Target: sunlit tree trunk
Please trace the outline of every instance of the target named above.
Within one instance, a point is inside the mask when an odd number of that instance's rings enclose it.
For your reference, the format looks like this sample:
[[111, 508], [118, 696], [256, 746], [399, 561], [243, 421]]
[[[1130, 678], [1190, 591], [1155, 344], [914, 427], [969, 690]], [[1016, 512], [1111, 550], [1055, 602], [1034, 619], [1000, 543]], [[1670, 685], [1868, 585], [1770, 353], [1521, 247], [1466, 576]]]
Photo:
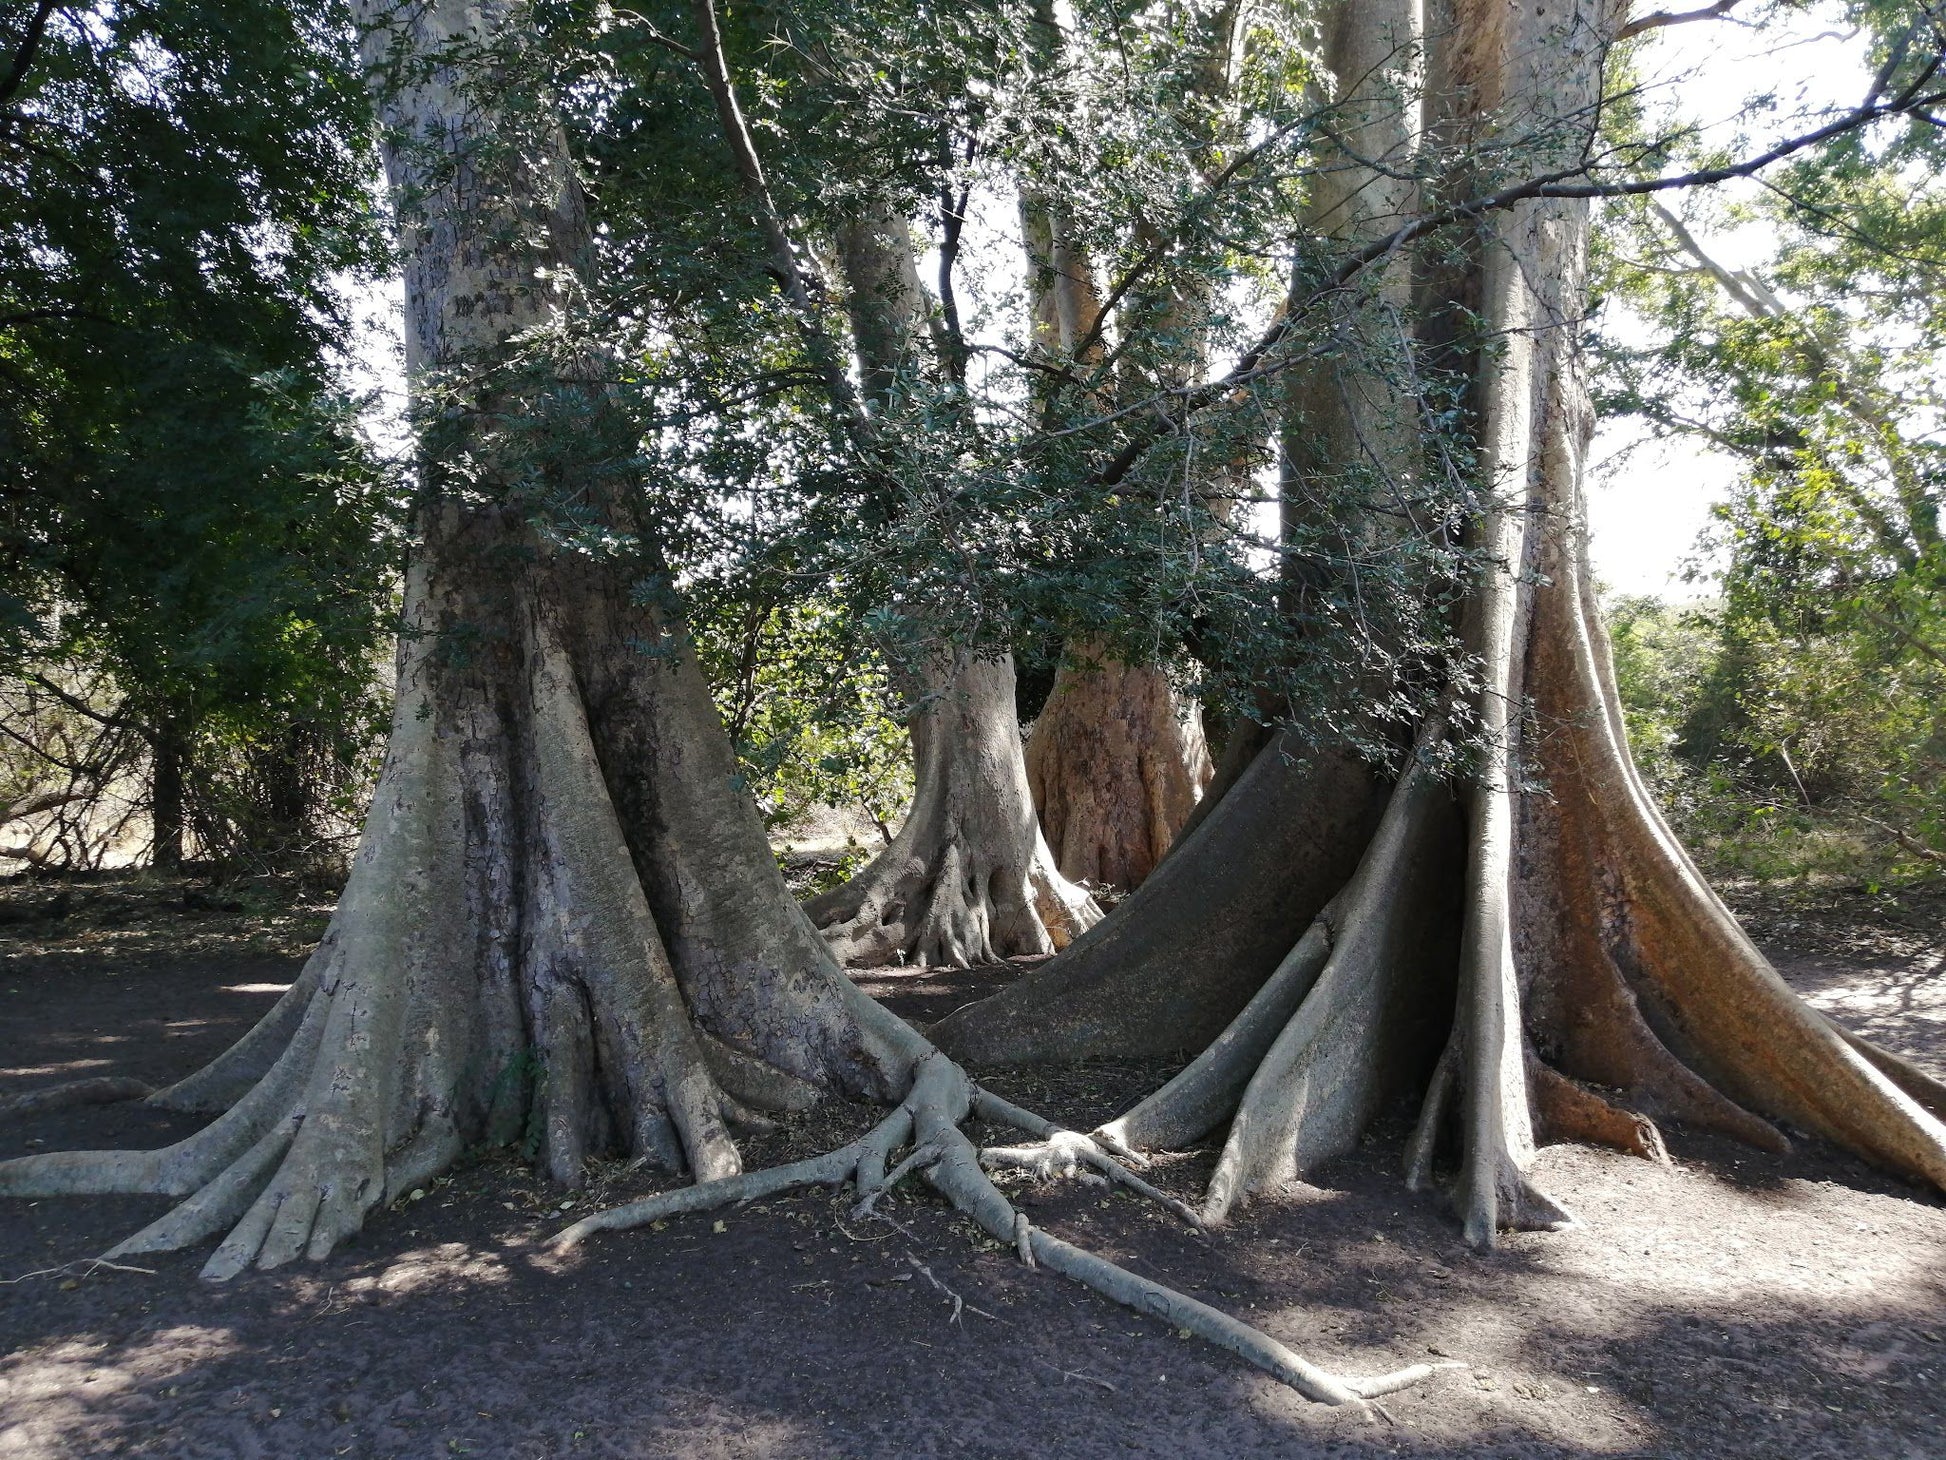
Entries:
[[[1470, 405], [1484, 505], [1468, 532], [1481, 564], [1462, 622], [1476, 669], [1455, 694], [1475, 735], [1477, 766], [1456, 786], [1435, 776], [1433, 752], [1452, 731], [1440, 718], [1424, 723], [1372, 831], [1342, 811], [1361, 770], [1271, 747], [1116, 919], [1044, 969], [934, 1028], [935, 1039], [968, 1058], [1025, 1060], [1204, 1046], [1184, 1074], [1097, 1133], [1111, 1146], [1179, 1146], [1228, 1129], [1203, 1212], [1217, 1221], [1239, 1200], [1308, 1174], [1351, 1147], [1391, 1097], [1417, 1091], [1422, 1113], [1406, 1154], [1408, 1183], [1445, 1191], [1479, 1246], [1507, 1227], [1552, 1227], [1569, 1219], [1529, 1176], [1538, 1141], [1591, 1139], [1660, 1160], [1663, 1120], [1717, 1129], [1780, 1149], [1785, 1125], [1833, 1140], [1895, 1170], [1946, 1188], [1946, 1086], [1830, 1024], [1788, 989], [1710, 890], [1657, 811], [1631, 761], [1587, 560], [1583, 472], [1593, 425], [1577, 328], [1586, 311], [1587, 202], [1534, 199], [1485, 218], [1470, 253], [1438, 252], [1422, 349], [1474, 373]], [[1543, 174], [1582, 154], [1620, 12], [1601, 0], [1464, 0], [1426, 24], [1431, 128], [1474, 148], [1519, 146], [1523, 165]], [[1235, 966], [1185, 963], [1169, 936], [1209, 907], [1186, 872], [1198, 864], [1219, 884], [1278, 885], [1310, 921], [1253, 993], [1240, 1000]], [[1411, 5], [1340, 5], [1327, 14], [1328, 53], [1367, 56], [1419, 32]], [[1363, 453], [1375, 389], [1303, 395], [1317, 438]], [[1356, 870], [1333, 886], [1316, 851], [1293, 860], [1290, 840], [1250, 851], [1245, 831], [1268, 798], [1281, 797], [1304, 848], [1334, 847]], [[1463, 309], [1480, 322], [1491, 349], [1457, 350], [1447, 324]], [[1404, 456], [1389, 446], [1372, 454], [1399, 470]], [[1212, 1005], [1230, 1022], [1208, 1034]]]

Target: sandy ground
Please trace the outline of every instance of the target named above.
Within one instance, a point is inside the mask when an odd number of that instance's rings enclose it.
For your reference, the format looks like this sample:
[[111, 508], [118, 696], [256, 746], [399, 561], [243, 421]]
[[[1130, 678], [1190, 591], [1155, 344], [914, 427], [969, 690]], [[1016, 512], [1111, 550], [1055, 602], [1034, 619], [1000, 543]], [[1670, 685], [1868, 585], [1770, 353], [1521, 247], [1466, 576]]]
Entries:
[[[1252, 1320], [1308, 1356], [1351, 1373], [1451, 1355], [1464, 1365], [1386, 1403], [1395, 1422], [1368, 1424], [1312, 1404], [1235, 1361], [1015, 1261], [921, 1192], [890, 1203], [897, 1224], [851, 1222], [845, 1195], [819, 1192], [595, 1241], [563, 1260], [543, 1240], [580, 1210], [654, 1184], [612, 1168], [570, 1208], [507, 1153], [490, 1153], [373, 1222], [360, 1240], [329, 1260], [212, 1287], [196, 1279], [202, 1252], [141, 1260], [136, 1273], [78, 1265], [164, 1208], [145, 1198], [0, 1203], [0, 1456], [842, 1456], [1324, 1455], [1946, 1457], [1946, 1204], [1808, 1142], [1783, 1159], [1673, 1132], [1670, 1168], [1574, 1146], [1544, 1151], [1540, 1176], [1583, 1220], [1569, 1233], [1516, 1236], [1487, 1256], [1469, 1252], [1440, 1208], [1405, 1194], [1396, 1175], [1404, 1113], [1311, 1188], [1256, 1205], [1208, 1239], [1131, 1199], [1070, 1185], [1023, 1193], [1038, 1223]], [[324, 904], [271, 896], [108, 882], [65, 889], [0, 886], [0, 1095], [92, 1072], [162, 1080], [188, 1071], [240, 1033], [290, 979]], [[1788, 977], [1832, 1014], [1946, 1073], [1946, 950], [1923, 934], [1825, 936], [1801, 920], [1770, 940]], [[991, 1075], [1003, 1092], [1085, 1129], [1164, 1076], [1158, 1067], [1100, 1066], [1048, 1075]], [[0, 1126], [0, 1156], [80, 1144], [137, 1147], [179, 1137], [188, 1123], [134, 1107], [110, 1107]], [[1012, 970], [880, 976], [867, 986], [913, 1018], [934, 1018]], [[745, 1148], [753, 1163], [840, 1139], [871, 1113], [834, 1106]], [[1165, 1165], [1165, 1183], [1191, 1193], [1211, 1156], [1202, 1151]]]

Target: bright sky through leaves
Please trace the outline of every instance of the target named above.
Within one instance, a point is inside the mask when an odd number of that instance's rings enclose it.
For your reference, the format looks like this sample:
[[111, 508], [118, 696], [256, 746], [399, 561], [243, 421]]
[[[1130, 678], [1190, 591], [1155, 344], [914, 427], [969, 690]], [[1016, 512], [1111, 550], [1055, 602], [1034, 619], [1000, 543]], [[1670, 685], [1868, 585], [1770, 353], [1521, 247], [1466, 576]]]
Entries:
[[[1640, 64], [1653, 112], [1682, 117], [1705, 128], [1704, 145], [1725, 145], [1742, 154], [1759, 148], [1736, 142], [1789, 135], [1806, 112], [1857, 104], [1870, 85], [1864, 39], [1845, 26], [1835, 5], [1803, 12], [1766, 17], [1761, 30], [1726, 19], [1671, 27], [1653, 37]], [[1708, 596], [1709, 584], [1684, 581], [1685, 568], [1700, 562], [1698, 538], [1708, 524], [1711, 506], [1725, 500], [1738, 470], [1728, 456], [1693, 438], [1653, 442], [1639, 421], [1605, 420], [1596, 433], [1589, 507], [1593, 564], [1602, 582], [1613, 591], [1680, 599]], [[1770, 257], [1775, 240], [1763, 222], [1730, 226], [1710, 217], [1726, 204], [1752, 199], [1762, 190], [1759, 182], [1725, 185], [1699, 218], [1689, 199], [1669, 199], [1712, 255], [1734, 270], [1760, 266]], [[1766, 109], [1742, 115], [1750, 98], [1767, 98]], [[1626, 334], [1623, 323], [1610, 319], [1606, 327]]]

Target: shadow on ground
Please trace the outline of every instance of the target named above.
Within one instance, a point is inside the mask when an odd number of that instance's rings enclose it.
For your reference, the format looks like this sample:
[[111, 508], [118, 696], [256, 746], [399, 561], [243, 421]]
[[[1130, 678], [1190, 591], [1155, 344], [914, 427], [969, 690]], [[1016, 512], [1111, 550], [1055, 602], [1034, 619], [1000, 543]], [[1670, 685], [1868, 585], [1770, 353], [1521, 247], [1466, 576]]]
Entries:
[[[1542, 1178], [1583, 1220], [1573, 1232], [1516, 1236], [1495, 1254], [1470, 1253], [1438, 1207], [1406, 1195], [1396, 1175], [1403, 1116], [1310, 1188], [1253, 1207], [1209, 1239], [1124, 1196], [1073, 1186], [1020, 1191], [1038, 1223], [1254, 1321], [1308, 1356], [1355, 1373], [1446, 1355], [1465, 1365], [1385, 1402], [1394, 1423], [1369, 1424], [1307, 1402], [1233, 1360], [1015, 1261], [920, 1192], [893, 1199], [890, 1222], [853, 1223], [845, 1195], [818, 1192], [605, 1239], [558, 1260], [543, 1240], [581, 1209], [655, 1184], [614, 1168], [570, 1208], [507, 1153], [487, 1155], [373, 1221], [360, 1241], [327, 1261], [211, 1287], [195, 1278], [203, 1252], [141, 1260], [145, 1273], [71, 1267], [162, 1210], [149, 1199], [1, 1203], [0, 1456], [803, 1456], [1329, 1455], [1931, 1457], [1946, 1453], [1946, 1207], [1814, 1145], [1780, 1159], [1710, 1139], [1678, 1139], [1672, 1168], [1572, 1146], [1543, 1152]], [[211, 937], [178, 958], [0, 925], [0, 1095], [80, 1072], [170, 1078], [214, 1053], [266, 1005], [297, 963]], [[1002, 1092], [1084, 1127], [1153, 1085], [1157, 1067], [1102, 1065], [1061, 1072], [991, 1072]], [[72, 1144], [146, 1145], [177, 1137], [188, 1123], [125, 1107], [79, 1111], [0, 1128], [0, 1155]], [[752, 1163], [842, 1139], [871, 1112], [837, 1106], [813, 1113], [747, 1149]], [[880, 991], [916, 1017], [1005, 972], [933, 973]], [[1162, 1166], [1164, 1183], [1194, 1192], [1210, 1157], [1194, 1152]]]

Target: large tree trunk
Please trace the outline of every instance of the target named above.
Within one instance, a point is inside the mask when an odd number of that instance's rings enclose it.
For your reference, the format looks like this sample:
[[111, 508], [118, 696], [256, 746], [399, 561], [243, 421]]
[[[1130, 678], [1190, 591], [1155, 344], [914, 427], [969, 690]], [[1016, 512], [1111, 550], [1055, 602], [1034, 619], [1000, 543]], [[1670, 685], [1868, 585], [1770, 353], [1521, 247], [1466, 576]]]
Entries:
[[[654, 559], [625, 497], [599, 466], [629, 455], [624, 429], [580, 371], [515, 359], [514, 337], [558, 326], [589, 240], [560, 129], [526, 115], [515, 128], [479, 100], [501, 92], [489, 47], [511, 41], [505, 12], [452, 4], [405, 11], [367, 7], [367, 54], [391, 135], [387, 170], [407, 228], [408, 367], [428, 428], [427, 477], [436, 484], [449, 452], [466, 454], [467, 490], [431, 495], [408, 574], [396, 711], [387, 755], [347, 885], [322, 943], [273, 1013], [212, 1065], [154, 1097], [159, 1105], [218, 1114], [212, 1125], [163, 1152], [58, 1153], [0, 1165], [0, 1193], [158, 1192], [184, 1200], [119, 1250], [174, 1249], [229, 1230], [205, 1271], [213, 1277], [328, 1252], [380, 1204], [430, 1177], [469, 1145], [532, 1134], [553, 1177], [574, 1186], [590, 1153], [624, 1153], [711, 1179], [738, 1171], [728, 1123], [832, 1088], [896, 1099], [928, 1047], [855, 990], [789, 899], [681, 628], [636, 604], [630, 591]], [[564, 400], [583, 466], [541, 458], [553, 489], [593, 505], [632, 552], [590, 559], [561, 551], [528, 524], [544, 504], [520, 493], [538, 468], [506, 421], [540, 424]]]
[[1163, 857], [1195, 805], [1212, 772], [1198, 702], [1175, 691], [1165, 670], [1155, 666], [1131, 666], [1113, 659], [1095, 642], [1070, 645], [1026, 748], [1026, 768], [1035, 807], [1061, 873], [1074, 881], [1130, 889], [1140, 885]]
[[[1528, 1179], [1537, 1139], [1588, 1138], [1660, 1158], [1659, 1118], [1714, 1128], [1779, 1148], [1785, 1122], [1917, 1179], [1946, 1188], [1946, 1085], [1831, 1025], [1790, 991], [1707, 887], [1655, 808], [1631, 762], [1586, 561], [1582, 468], [1592, 427], [1575, 329], [1585, 312], [1586, 203], [1535, 200], [1490, 220], [1471, 270], [1442, 284], [1481, 315], [1497, 347], [1476, 357], [1475, 430], [1490, 504], [1472, 531], [1484, 563], [1464, 625], [1479, 667], [1469, 704], [1483, 761], [1462, 787], [1441, 784], [1429, 768], [1446, 726], [1427, 723], [1352, 874], [1237, 1015], [1176, 1080], [1097, 1133], [1110, 1147], [1179, 1146], [1229, 1124], [1203, 1214], [1218, 1221], [1237, 1200], [1311, 1173], [1351, 1146], [1392, 1093], [1418, 1084], [1426, 1091], [1407, 1159], [1409, 1184], [1448, 1191], [1474, 1244], [1490, 1245], [1502, 1228], [1558, 1225], [1568, 1217]], [[1161, 926], [1201, 911], [1171, 893], [1174, 871], [1247, 810], [1241, 783], [1111, 925], [1035, 975], [933, 1030], [942, 1047], [974, 1056], [1071, 1057], [1127, 1047], [1130, 1017], [1150, 1023], [1149, 1043], [1166, 1043], [1200, 991], [1231, 1005], [1235, 986], [1201, 969], [1194, 990], [1170, 986], [1165, 962], [1136, 944], [1121, 967], [1102, 969], [1093, 957], [1126, 918]], [[1431, 102], [1440, 122], [1492, 142], [1495, 120], [1538, 130], [1530, 165], [1538, 172], [1578, 154], [1620, 12], [1599, 0], [1558, 7], [1527, 0], [1467, 0], [1432, 31]], [[1411, 7], [1341, 5], [1334, 54], [1357, 53], [1356, 34], [1406, 33]], [[1062, 995], [1080, 982], [1089, 999], [1070, 1016]], [[1302, 818], [1323, 830], [1335, 819], [1321, 807]]]
[[[846, 884], [809, 901], [806, 909], [843, 963], [978, 964], [1061, 949], [1102, 917], [1098, 905], [1058, 871], [1035, 818], [1018, 726], [1013, 663], [1009, 654], [979, 656], [937, 646], [915, 679], [915, 711], [908, 725], [914, 756], [915, 794], [904, 823], [891, 844]], [[931, 310], [918, 279], [908, 223], [895, 213], [877, 209], [840, 230], [836, 241], [862, 374], [872, 403], [880, 412], [894, 404], [899, 381], [922, 365]]]

